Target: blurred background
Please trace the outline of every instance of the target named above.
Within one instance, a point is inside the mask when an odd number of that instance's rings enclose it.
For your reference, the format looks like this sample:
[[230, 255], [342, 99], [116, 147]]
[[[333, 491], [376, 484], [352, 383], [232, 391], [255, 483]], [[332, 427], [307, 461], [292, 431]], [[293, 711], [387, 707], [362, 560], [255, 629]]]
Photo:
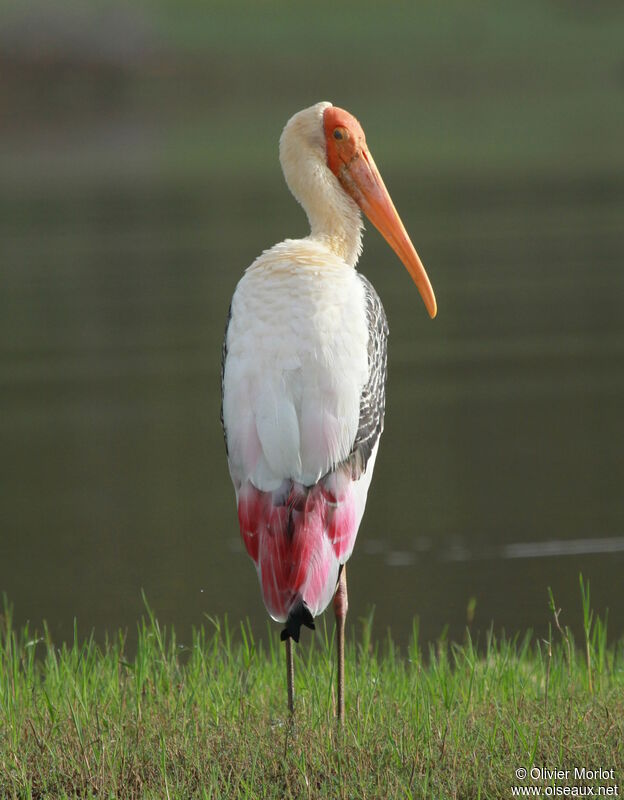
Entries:
[[282, 126], [295, 111], [326, 99], [355, 113], [436, 290], [440, 315], [431, 323], [406, 272], [375, 231], [367, 231], [360, 269], [374, 282], [391, 325], [387, 425], [365, 516], [349, 571], [351, 623], [375, 606], [375, 630], [406, 642], [414, 615], [420, 615], [422, 638], [461, 637], [467, 621], [481, 637], [493, 621], [496, 631], [548, 630], [547, 586], [564, 609], [561, 620], [580, 630], [579, 570], [591, 580], [592, 603], [601, 614], [608, 606], [611, 636], [624, 632], [624, 269], [624, 6], [618, 2], [431, 3], [317, 2], [34, 2], [15, 4], [0, 0], [0, 582], [20, 622], [47, 619], [56, 639], [72, 636], [74, 616], [81, 634], [127, 628], [132, 637], [145, 593], [162, 622], [175, 623], [181, 641], [207, 614], [249, 619], [261, 636], [267, 622], [254, 569], [241, 544], [219, 421], [221, 343], [229, 299], [242, 272], [261, 250], [286, 237], [306, 235], [306, 219], [283, 182], [276, 149]]

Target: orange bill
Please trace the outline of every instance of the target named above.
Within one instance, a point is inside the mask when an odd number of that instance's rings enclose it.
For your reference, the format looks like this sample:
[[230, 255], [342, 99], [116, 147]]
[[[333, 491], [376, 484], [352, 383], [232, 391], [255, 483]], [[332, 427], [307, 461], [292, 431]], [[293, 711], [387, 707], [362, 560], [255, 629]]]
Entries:
[[323, 122], [326, 144], [327, 165], [338, 179], [344, 189], [359, 206], [366, 216], [384, 237], [406, 267], [418, 289], [431, 318], [436, 316], [437, 306], [433, 290], [423, 265], [404, 227], [367, 146], [364, 133], [357, 119], [343, 109], [331, 105], [323, 111]]
[[382, 179], [371, 154], [366, 147], [361, 147], [355, 157], [348, 163], [343, 165], [337, 176], [344, 188], [360, 207], [366, 216], [387, 241], [407, 269], [416, 285], [431, 318], [436, 317], [437, 307], [434, 292], [424, 267], [408, 235]]

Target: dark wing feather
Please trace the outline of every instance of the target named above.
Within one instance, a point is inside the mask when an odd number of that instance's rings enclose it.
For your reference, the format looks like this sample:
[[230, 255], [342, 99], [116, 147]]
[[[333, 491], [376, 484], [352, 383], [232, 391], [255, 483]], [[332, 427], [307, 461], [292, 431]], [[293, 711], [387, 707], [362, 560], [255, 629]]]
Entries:
[[353, 479], [358, 479], [365, 469], [373, 449], [383, 429], [385, 406], [385, 388], [387, 373], [387, 339], [389, 331], [387, 320], [380, 298], [372, 285], [365, 276], [357, 274], [364, 286], [366, 301], [366, 310], [369, 334], [368, 347], [368, 356], [369, 376], [360, 399], [360, 412], [358, 430], [349, 458]]
[[227, 440], [227, 434], [225, 429], [223, 413], [224, 383], [224, 373], [227, 356], [227, 337], [232, 311], [230, 303], [227, 316], [222, 347], [221, 362], [221, 396], [220, 417], [224, 438], [226, 450], [226, 455], [228, 451]]

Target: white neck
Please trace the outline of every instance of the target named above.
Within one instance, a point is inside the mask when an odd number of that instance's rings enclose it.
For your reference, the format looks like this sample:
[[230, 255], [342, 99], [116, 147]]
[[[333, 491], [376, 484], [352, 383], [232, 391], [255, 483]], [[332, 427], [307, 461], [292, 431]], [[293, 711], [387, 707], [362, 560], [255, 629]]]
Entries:
[[310, 238], [321, 242], [350, 266], [355, 266], [360, 254], [363, 224], [359, 208], [343, 189], [335, 176], [327, 166], [323, 128], [323, 111], [330, 103], [320, 103], [295, 115], [286, 125], [280, 141], [280, 159], [286, 181], [292, 193], [304, 209], [309, 219], [311, 230]]
[[327, 192], [316, 192], [300, 202], [307, 214], [311, 228], [311, 238], [320, 241], [330, 250], [340, 257], [350, 266], [355, 266], [361, 253], [363, 224], [360, 212], [355, 204], [339, 186], [338, 190], [349, 203], [344, 202], [342, 197], [336, 198]]

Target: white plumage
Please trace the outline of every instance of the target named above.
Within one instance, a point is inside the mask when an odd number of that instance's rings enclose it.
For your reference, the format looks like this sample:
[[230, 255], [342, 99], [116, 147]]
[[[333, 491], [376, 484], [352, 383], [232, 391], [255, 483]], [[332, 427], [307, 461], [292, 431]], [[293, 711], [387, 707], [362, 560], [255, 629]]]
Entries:
[[349, 455], [358, 429], [360, 397], [368, 376], [368, 329], [364, 288], [355, 270], [327, 249], [324, 243], [310, 238], [299, 241], [288, 241], [267, 251], [247, 270], [233, 297], [227, 339], [228, 356], [224, 376], [224, 422], [228, 437], [228, 451], [232, 478], [237, 487], [248, 477], [259, 490], [274, 491], [286, 477], [310, 486]]

